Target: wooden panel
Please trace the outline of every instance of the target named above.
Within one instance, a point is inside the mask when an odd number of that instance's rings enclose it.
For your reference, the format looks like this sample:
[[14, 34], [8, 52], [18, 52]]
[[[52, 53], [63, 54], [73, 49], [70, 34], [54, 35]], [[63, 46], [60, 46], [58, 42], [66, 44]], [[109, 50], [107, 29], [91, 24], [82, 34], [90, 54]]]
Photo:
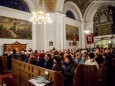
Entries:
[[75, 70], [75, 80], [74, 85], [77, 86], [98, 86], [97, 75], [97, 69], [95, 65], [78, 65], [76, 69]]
[[[33, 77], [35, 77], [39, 75], [44, 77], [53, 82], [53, 85], [51, 86], [64, 86], [63, 81], [63, 75], [59, 72], [57, 72], [40, 67], [26, 63], [16, 60], [13, 59], [12, 62], [13, 71], [12, 69], [13, 77], [18, 80], [16, 81], [19, 82], [19, 86], [34, 86], [27, 81]], [[47, 70], [48, 74], [45, 74], [45, 71]]]
[[11, 44], [4, 44], [4, 51], [12, 51], [14, 49], [21, 51], [26, 49], [26, 44], [22, 44], [16, 41], [15, 43]]

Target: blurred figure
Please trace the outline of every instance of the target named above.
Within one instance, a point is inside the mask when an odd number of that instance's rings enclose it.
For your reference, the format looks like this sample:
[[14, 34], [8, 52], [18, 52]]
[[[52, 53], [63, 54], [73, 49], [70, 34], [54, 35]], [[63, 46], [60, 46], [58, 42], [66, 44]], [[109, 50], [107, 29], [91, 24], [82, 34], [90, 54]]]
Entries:
[[81, 50], [82, 56], [81, 58], [82, 60], [83, 65], [84, 63], [88, 58], [88, 51], [87, 50], [83, 50], [82, 52]]
[[27, 63], [29, 59], [30, 55], [30, 53], [29, 52], [25, 52], [26, 58], [25, 56], [24, 62], [26, 62]]
[[94, 58], [95, 57], [94, 53], [89, 53], [89, 57], [88, 55], [89, 59], [87, 60], [86, 60], [84, 64], [89, 65], [96, 65], [97, 67], [97, 69], [99, 69], [99, 65], [98, 64]]
[[36, 59], [33, 53], [31, 53], [29, 59], [28, 58], [28, 63], [33, 64], [35, 65], [36, 63]]
[[53, 59], [53, 65], [52, 70], [57, 71], [61, 71], [61, 56], [59, 55], [55, 55]]
[[77, 64], [84, 64], [84, 62], [81, 57], [82, 57], [82, 55], [79, 51], [78, 54], [77, 52], [74, 60]]
[[46, 52], [45, 57], [43, 60], [43, 65], [41, 66], [48, 69], [52, 69], [53, 65], [53, 59], [52, 61], [51, 56], [48, 52], [47, 54]]
[[67, 56], [67, 54], [63, 56], [66, 56], [64, 58], [64, 62], [62, 64], [61, 70], [64, 77], [64, 86], [69, 86], [73, 84], [74, 72], [75, 68], [75, 64], [76, 64], [72, 59], [71, 55], [68, 54]]

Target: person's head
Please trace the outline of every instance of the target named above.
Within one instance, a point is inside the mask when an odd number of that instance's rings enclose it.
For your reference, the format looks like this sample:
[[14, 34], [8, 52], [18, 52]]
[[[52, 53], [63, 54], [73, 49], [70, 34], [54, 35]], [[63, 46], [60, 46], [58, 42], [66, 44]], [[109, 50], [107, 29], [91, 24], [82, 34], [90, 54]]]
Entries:
[[92, 59], [95, 57], [94, 53], [89, 53], [89, 58]]
[[30, 53], [30, 58], [35, 58], [33, 53]]
[[51, 57], [50, 53], [46, 53], [45, 55], [45, 59], [46, 61], [50, 59]]
[[69, 63], [71, 60], [72, 62], [72, 59], [71, 54], [70, 56], [69, 54], [64, 57], [64, 62]]
[[61, 63], [61, 56], [59, 55], [55, 55], [53, 59], [53, 62], [58, 64]]
[[88, 55], [88, 51], [87, 50], [83, 50], [82, 53], [82, 57], [87, 57]]
[[14, 48], [12, 52], [14, 53], [12, 54], [16, 54], [16, 50]]
[[29, 57], [30, 53], [31, 52], [25, 52], [26, 57]]
[[77, 54], [76, 52], [76, 57], [74, 58], [80, 59], [82, 55], [79, 51]]

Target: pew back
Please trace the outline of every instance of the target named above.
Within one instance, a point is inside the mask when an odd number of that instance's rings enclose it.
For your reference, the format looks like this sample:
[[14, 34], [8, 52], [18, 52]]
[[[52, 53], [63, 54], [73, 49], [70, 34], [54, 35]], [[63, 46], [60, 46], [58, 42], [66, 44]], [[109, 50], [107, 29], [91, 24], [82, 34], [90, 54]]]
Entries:
[[[28, 82], [28, 80], [39, 75], [44, 77], [53, 82], [53, 85], [51, 86], [64, 86], [63, 80], [63, 76], [60, 72], [49, 70], [45, 68], [40, 67], [30, 64], [20, 61], [13, 59], [12, 60], [12, 71], [13, 77], [17, 82], [19, 86], [32, 86], [32, 84]], [[46, 70], [48, 72], [46, 75]]]
[[75, 70], [75, 72], [74, 79], [75, 77], [74, 86], [98, 86], [97, 75], [97, 69], [95, 65], [86, 65], [80, 64], [80, 66], [79, 64]]

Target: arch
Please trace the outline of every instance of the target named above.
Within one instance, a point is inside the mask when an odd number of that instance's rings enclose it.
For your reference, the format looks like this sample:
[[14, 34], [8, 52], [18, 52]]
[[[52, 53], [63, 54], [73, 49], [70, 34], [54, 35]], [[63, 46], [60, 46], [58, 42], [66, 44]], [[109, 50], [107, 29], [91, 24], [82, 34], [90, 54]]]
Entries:
[[75, 17], [73, 13], [69, 10], [66, 12], [66, 16], [70, 18], [75, 19]]
[[70, 1], [69, 1], [65, 3], [63, 7], [63, 12], [65, 15], [68, 10], [69, 10], [75, 15], [75, 19], [79, 21], [82, 21], [82, 15], [80, 10], [76, 4]]
[[65, 0], [55, 0], [57, 1], [56, 4], [56, 11], [58, 12], [62, 12], [64, 3]]
[[19, 10], [27, 12], [33, 12], [31, 11], [35, 9], [33, 2], [29, 0], [1, 0], [0, 3], [1, 6], [9, 7], [10, 8]]
[[1, 0], [0, 3], [0, 5], [11, 8], [23, 11], [27, 12], [31, 12], [30, 11], [27, 5], [24, 0]]
[[35, 1], [28, 0], [24, 0], [28, 7], [31, 13], [32, 12], [35, 10], [35, 6], [33, 2]]
[[93, 22], [93, 18], [97, 10], [98, 9], [103, 6], [111, 5], [115, 6], [115, 5], [114, 1], [113, 3], [109, 2], [108, 3], [103, 1], [104, 2], [99, 2], [93, 1], [87, 8], [84, 14], [83, 18], [85, 22]]

